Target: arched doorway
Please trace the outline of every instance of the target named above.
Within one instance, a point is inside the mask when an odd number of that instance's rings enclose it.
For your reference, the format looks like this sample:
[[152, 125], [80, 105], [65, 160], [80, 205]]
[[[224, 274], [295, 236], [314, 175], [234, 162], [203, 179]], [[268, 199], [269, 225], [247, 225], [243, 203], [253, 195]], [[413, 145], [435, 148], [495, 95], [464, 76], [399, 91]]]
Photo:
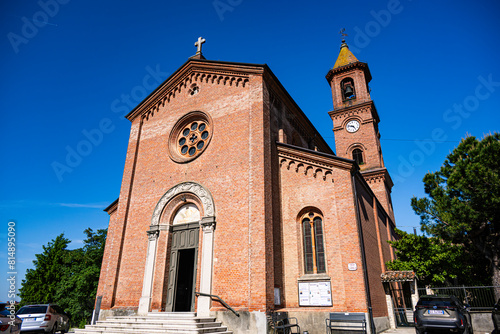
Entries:
[[[216, 224], [213, 198], [208, 190], [196, 182], [183, 182], [169, 189], [158, 202], [153, 213], [150, 228], [147, 232], [148, 238], [148, 247], [144, 275], [143, 287], [138, 310], [138, 314], [147, 314], [151, 309], [152, 293], [156, 267], [161, 268], [158, 277], [162, 276], [161, 271], [168, 275], [162, 282], [168, 283], [162, 298], [158, 293], [155, 298], [164, 299], [165, 311], [194, 310], [195, 300], [194, 289], [197, 284], [202, 294], [210, 294], [212, 289], [213, 251], [214, 233]], [[208, 316], [210, 312], [211, 298], [199, 295], [196, 311], [199, 316]], [[158, 239], [168, 241], [168, 251], [163, 248], [166, 253], [160, 254], [160, 258], [167, 256], [168, 270], [165, 266], [164, 260], [157, 264]], [[198, 256], [198, 248], [200, 235], [202, 247], [200, 256]], [[196, 268], [201, 268], [198, 276]], [[199, 276], [199, 283], [195, 278]], [[201, 263], [197, 263], [199, 258]]]

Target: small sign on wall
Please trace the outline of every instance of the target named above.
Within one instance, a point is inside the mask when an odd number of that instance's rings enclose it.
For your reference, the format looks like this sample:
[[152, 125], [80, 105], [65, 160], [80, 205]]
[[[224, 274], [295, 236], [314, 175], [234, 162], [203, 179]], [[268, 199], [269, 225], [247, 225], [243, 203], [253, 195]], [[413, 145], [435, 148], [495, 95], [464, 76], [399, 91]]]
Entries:
[[280, 294], [280, 288], [276, 288], [275, 286], [274, 291], [274, 304], [277, 305], [281, 305]]
[[325, 281], [323, 282], [299, 282], [299, 306], [332, 306], [331, 289], [331, 285], [330, 281]]
[[348, 270], [353, 271], [357, 270], [357, 264], [355, 263], [349, 263], [348, 266]]

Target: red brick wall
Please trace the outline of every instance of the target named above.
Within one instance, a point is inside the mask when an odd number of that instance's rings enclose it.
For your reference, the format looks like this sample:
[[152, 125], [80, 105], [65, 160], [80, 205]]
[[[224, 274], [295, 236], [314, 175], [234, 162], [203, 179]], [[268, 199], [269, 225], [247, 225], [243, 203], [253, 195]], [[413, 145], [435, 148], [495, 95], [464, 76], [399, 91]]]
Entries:
[[381, 170], [375, 174], [377, 175], [371, 175], [371, 176], [364, 174], [365, 178], [375, 195], [387, 214], [388, 214], [391, 220], [395, 219], [393, 211], [392, 204], [390, 197], [391, 190], [387, 183], [388, 182], [386, 172], [385, 170]]
[[101, 307], [109, 308], [112, 303], [113, 290], [114, 286], [112, 281], [114, 272], [113, 267], [113, 253], [116, 248], [116, 244], [115, 243], [121, 233], [118, 227], [119, 223], [116, 220], [116, 210], [110, 213], [110, 221], [107, 233], [107, 238], [104, 251], [103, 260], [101, 266], [97, 296], [102, 296]]
[[357, 182], [356, 182], [359, 207], [363, 233], [367, 270], [367, 274], [370, 287], [371, 302], [373, 310], [374, 317], [387, 316], [387, 309], [385, 295], [380, 276], [383, 269], [381, 265], [381, 253], [383, 254], [379, 248], [380, 241], [379, 232], [377, 228], [378, 220], [373, 205], [374, 201], [368, 186], [361, 177], [357, 177]]
[[387, 241], [388, 241], [387, 230], [387, 215], [383, 209], [381, 205], [379, 205], [378, 208], [378, 214], [379, 218], [378, 219], [380, 234], [382, 251], [383, 255], [384, 270], [386, 269], [385, 264], [387, 261], [391, 261], [390, 246]]
[[135, 156], [138, 146], [138, 140], [140, 132], [140, 124], [136, 123], [131, 125], [131, 130], [122, 181], [119, 200], [117, 210], [110, 215], [110, 219], [101, 273], [105, 270], [104, 276], [100, 276], [97, 296], [102, 295], [103, 299], [101, 305], [101, 309], [107, 309], [113, 307], [115, 303], [118, 281], [120, 274], [125, 232], [127, 227], [127, 220], [129, 209], [129, 202], [131, 187], [133, 181]]
[[[329, 176], [324, 181], [321, 173], [314, 177], [312, 169], [305, 174], [306, 165], [300, 167], [300, 161], [294, 162], [292, 158], [281, 164], [280, 172], [282, 203], [282, 219], [283, 275], [283, 307], [287, 309], [298, 307], [298, 279], [304, 275], [303, 260], [303, 241], [299, 214], [306, 208], [315, 208], [323, 214], [324, 244], [327, 261], [327, 275], [331, 277], [333, 306], [329, 308], [321, 308], [322, 311], [340, 311], [363, 312], [367, 311], [363, 274], [362, 270], [348, 271], [348, 263], [355, 263], [362, 269], [359, 241], [350, 175], [350, 171], [338, 168], [333, 170], [333, 175]], [[304, 311], [311, 310], [305, 307]]]
[[[264, 123], [262, 77], [256, 75], [251, 77], [246, 87], [211, 83], [200, 83], [200, 93], [189, 97], [186, 90], [180, 92], [155, 114], [143, 123], [140, 135], [140, 144], [136, 157], [134, 149], [140, 121], [139, 116], [133, 120], [130, 148], [127, 157], [117, 219], [111, 219], [108, 251], [104, 261], [117, 263], [119, 269], [114, 302], [103, 303], [103, 307], [136, 307], [141, 296], [147, 244], [146, 232], [149, 228], [153, 211], [157, 202], [168, 189], [184, 181], [198, 182], [212, 192], [216, 208], [217, 224], [215, 238], [213, 292], [226, 300], [229, 304], [251, 309], [266, 309], [266, 290], [272, 290], [273, 279], [266, 283], [266, 266], [272, 266], [272, 262], [266, 261], [266, 239], [273, 236], [265, 228], [267, 222], [271, 223], [272, 215], [266, 215], [271, 205], [263, 194], [272, 194], [267, 184], [270, 177], [270, 163], [264, 159], [264, 155], [270, 156], [270, 143], [264, 144], [264, 138], [269, 136], [264, 130], [269, 124]], [[193, 161], [185, 164], [174, 163], [169, 157], [167, 141], [170, 131], [177, 120], [186, 113], [195, 110], [203, 111], [212, 117], [214, 129], [212, 140], [203, 154]], [[115, 245], [121, 238], [112, 231], [120, 231], [126, 225], [121, 259]], [[115, 275], [111, 274], [102, 278], [101, 286], [109, 285]], [[159, 249], [165, 249], [160, 240]], [[131, 171], [135, 162], [135, 174]], [[272, 253], [272, 246], [267, 251]]]

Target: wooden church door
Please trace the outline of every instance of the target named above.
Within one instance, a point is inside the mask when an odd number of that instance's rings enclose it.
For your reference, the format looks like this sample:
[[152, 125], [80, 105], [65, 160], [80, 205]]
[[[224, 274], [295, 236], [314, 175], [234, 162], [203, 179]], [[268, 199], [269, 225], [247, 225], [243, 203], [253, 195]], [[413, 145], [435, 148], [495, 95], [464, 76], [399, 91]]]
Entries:
[[194, 312], [195, 300], [195, 293], [199, 238], [199, 223], [190, 223], [174, 226], [172, 234], [172, 245], [170, 253], [170, 265], [168, 279], [166, 309], [167, 312]]

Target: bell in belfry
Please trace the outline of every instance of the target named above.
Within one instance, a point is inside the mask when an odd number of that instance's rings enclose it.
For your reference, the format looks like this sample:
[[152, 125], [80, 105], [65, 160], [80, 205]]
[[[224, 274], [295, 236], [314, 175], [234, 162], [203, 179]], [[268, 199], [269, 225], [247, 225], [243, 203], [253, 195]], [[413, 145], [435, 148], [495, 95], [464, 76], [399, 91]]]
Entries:
[[349, 98], [353, 96], [354, 94], [352, 86], [348, 84], [348, 85], [345, 86], [345, 92], [344, 94], [346, 98]]

